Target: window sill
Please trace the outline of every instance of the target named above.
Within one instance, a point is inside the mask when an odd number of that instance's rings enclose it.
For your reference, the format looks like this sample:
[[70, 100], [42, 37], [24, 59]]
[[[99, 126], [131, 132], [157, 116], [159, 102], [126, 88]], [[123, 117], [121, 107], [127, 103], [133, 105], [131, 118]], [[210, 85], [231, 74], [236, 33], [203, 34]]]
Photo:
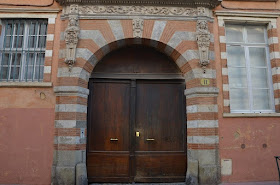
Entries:
[[223, 113], [223, 117], [226, 118], [231, 118], [246, 117], [250, 118], [257, 117], [280, 117], [280, 113]]
[[52, 87], [52, 82], [0, 82], [0, 88], [3, 87], [14, 87], [18, 88], [23, 87]]

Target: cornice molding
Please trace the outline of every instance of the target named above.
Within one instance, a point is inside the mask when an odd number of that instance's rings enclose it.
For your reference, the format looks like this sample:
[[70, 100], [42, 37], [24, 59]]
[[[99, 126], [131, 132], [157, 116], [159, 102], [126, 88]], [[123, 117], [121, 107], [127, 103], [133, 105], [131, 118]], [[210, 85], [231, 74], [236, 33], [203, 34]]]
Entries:
[[190, 7], [201, 7], [214, 8], [220, 4], [220, 0], [55, 0], [62, 5], [78, 4], [85, 5], [128, 5], [143, 6], [141, 5], [150, 6], [178, 6], [183, 7], [181, 6]]
[[61, 10], [59, 9], [39, 9], [29, 8], [31, 9], [27, 8], [0, 8], [0, 12], [18, 13], [26, 13], [24, 12], [31, 13], [57, 13]]
[[280, 16], [280, 12], [253, 12], [237, 11], [215, 11], [214, 14], [218, 16], [225, 16], [234, 17], [232, 16], [238, 17], [236, 16], [245, 17], [253, 17], [270, 18], [278, 18]]

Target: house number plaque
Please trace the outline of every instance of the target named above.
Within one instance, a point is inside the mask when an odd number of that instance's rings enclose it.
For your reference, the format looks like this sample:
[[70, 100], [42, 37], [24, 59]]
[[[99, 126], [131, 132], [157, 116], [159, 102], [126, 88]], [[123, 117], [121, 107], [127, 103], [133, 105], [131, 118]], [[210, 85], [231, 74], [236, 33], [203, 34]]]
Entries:
[[208, 79], [203, 79], [205, 78], [201, 79], [201, 85], [205, 86], [210, 85], [210, 80]]

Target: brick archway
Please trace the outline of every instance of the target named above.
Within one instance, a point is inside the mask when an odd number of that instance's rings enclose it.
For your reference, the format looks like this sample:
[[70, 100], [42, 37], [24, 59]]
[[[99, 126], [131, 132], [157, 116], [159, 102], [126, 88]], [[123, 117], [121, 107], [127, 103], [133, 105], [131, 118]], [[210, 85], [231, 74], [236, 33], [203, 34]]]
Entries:
[[[216, 87], [216, 73], [214, 65], [213, 42], [212, 38], [210, 46], [210, 64], [204, 73], [199, 64], [199, 56], [198, 47], [196, 41], [196, 21], [164, 21], [144, 20], [143, 32], [142, 37], [135, 39], [131, 30], [133, 30], [132, 20], [80, 20], [80, 38], [77, 46], [76, 63], [70, 72], [68, 66], [64, 63], [65, 55], [65, 43], [62, 39], [61, 46], [58, 73], [58, 84], [55, 88], [56, 97], [56, 108], [54, 148], [53, 183], [59, 184], [80, 184], [84, 175], [80, 176], [80, 164], [85, 167], [87, 115], [87, 97], [89, 93], [88, 86], [89, 77], [95, 66], [107, 53], [121, 47], [135, 43], [152, 46], [173, 59], [183, 73], [186, 81], [187, 89], [184, 91], [187, 99], [187, 135], [188, 159], [188, 181], [196, 181], [199, 179], [200, 183], [217, 183], [219, 179], [218, 135], [217, 100], [218, 89]], [[202, 86], [200, 82], [204, 78], [210, 79], [210, 85], [206, 87]]]

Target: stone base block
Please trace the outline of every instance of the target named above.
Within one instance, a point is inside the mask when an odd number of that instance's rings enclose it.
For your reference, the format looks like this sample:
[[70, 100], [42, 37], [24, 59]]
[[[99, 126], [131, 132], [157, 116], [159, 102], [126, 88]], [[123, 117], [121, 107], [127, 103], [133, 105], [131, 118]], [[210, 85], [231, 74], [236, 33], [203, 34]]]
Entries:
[[87, 174], [87, 168], [85, 163], [80, 163], [76, 165], [76, 185], [88, 185]]
[[186, 184], [189, 185], [198, 185], [198, 161], [196, 160], [188, 160], [188, 166], [186, 180]]
[[55, 174], [55, 180], [54, 185], [75, 185], [75, 167], [56, 167]]
[[215, 185], [219, 184], [220, 178], [220, 170], [218, 166], [216, 165], [211, 165], [207, 166], [199, 166], [199, 184], [202, 185]]

